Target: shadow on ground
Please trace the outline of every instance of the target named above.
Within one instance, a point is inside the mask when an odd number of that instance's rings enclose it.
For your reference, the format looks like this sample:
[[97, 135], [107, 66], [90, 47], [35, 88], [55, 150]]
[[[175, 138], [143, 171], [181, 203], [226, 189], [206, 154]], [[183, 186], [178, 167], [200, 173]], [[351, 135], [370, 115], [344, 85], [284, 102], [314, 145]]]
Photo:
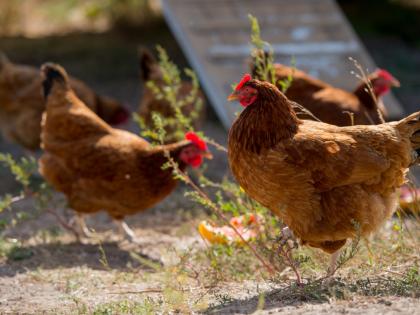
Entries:
[[[52, 269], [67, 268], [83, 266], [96, 270], [109, 270], [129, 271], [134, 269], [147, 269], [148, 273], [154, 271], [150, 266], [142, 265], [138, 259], [133, 258], [129, 251], [121, 249], [118, 243], [112, 242], [97, 244], [82, 244], [77, 242], [65, 244], [56, 242], [58, 243], [41, 244], [33, 246], [14, 247], [9, 253], [5, 264], [0, 265], [0, 277], [12, 277], [19, 273], [23, 273], [41, 268], [44, 269]], [[151, 260], [138, 252], [134, 253], [146, 260]], [[157, 263], [152, 261], [150, 263]]]
[[205, 314], [254, 314], [257, 310], [290, 311], [302, 305], [308, 306], [328, 303], [334, 300], [343, 300], [348, 299], [351, 293], [355, 293], [361, 296], [382, 298], [377, 301], [386, 305], [392, 305], [388, 300], [391, 297], [399, 297], [420, 298], [420, 290], [419, 283], [406, 278], [377, 277], [361, 279], [355, 281], [337, 278], [331, 282], [314, 281], [301, 287], [293, 284], [280, 289], [274, 289], [246, 299], [227, 299], [219, 305], [211, 307], [206, 310]]

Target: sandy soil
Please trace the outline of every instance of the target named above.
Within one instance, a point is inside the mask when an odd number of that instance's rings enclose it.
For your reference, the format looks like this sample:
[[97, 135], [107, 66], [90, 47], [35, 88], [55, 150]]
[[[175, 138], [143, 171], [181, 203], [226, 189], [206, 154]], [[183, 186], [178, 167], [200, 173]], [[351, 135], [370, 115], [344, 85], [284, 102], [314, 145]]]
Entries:
[[[202, 215], [191, 205], [180, 204], [182, 189], [155, 209], [135, 216], [127, 220], [141, 240], [140, 245], [130, 243], [120, 238], [107, 216], [101, 213], [88, 219], [88, 225], [98, 233], [98, 238], [88, 241], [84, 244], [77, 243], [73, 235], [59, 230], [56, 234], [52, 233], [57, 226], [55, 219], [51, 215], [44, 213], [36, 218], [28, 220], [8, 231], [7, 237], [23, 239], [21, 254], [0, 260], [0, 314], [91, 314], [96, 309], [107, 303], [122, 301], [143, 301], [148, 298], [160, 299], [165, 289], [167, 274], [137, 260], [133, 253], [168, 267], [177, 262], [176, 250], [181, 251], [191, 247], [200, 248], [205, 246], [196, 231], [198, 219]], [[379, 294], [375, 296], [350, 295], [343, 298], [325, 297], [304, 297], [291, 290], [288, 283], [293, 283], [293, 275], [282, 284], [265, 281], [249, 281], [230, 283], [218, 283], [214, 288], [207, 290], [191, 282], [185, 286], [191, 300], [202, 298], [206, 314], [254, 314], [260, 304], [260, 296], [264, 295], [265, 301], [259, 314], [419, 314], [420, 300], [415, 298]], [[168, 211], [168, 209], [184, 209], [177, 211]]]

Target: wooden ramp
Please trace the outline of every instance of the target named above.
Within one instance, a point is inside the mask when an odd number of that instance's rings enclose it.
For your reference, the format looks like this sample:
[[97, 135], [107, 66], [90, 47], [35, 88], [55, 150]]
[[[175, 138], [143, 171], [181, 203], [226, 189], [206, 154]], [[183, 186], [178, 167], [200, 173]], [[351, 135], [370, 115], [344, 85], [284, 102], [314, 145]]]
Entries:
[[[364, 48], [339, 8], [333, 0], [217, 0], [163, 0], [163, 12], [169, 25], [198, 76], [211, 103], [225, 127], [229, 128], [234, 118], [234, 113], [239, 109], [225, 100], [231, 91], [231, 84], [240, 80], [242, 74], [249, 72], [248, 66], [249, 56], [251, 51], [249, 13], [257, 17], [260, 25], [262, 38], [272, 44], [277, 62], [290, 64], [291, 56], [295, 57], [297, 67], [336, 86], [352, 91], [357, 84], [357, 79], [349, 72], [355, 69], [353, 63], [347, 58], [351, 56], [357, 60], [366, 68], [373, 71], [376, 66]], [[384, 100], [391, 118], [400, 117], [403, 113], [402, 108], [392, 95], [388, 95]]]

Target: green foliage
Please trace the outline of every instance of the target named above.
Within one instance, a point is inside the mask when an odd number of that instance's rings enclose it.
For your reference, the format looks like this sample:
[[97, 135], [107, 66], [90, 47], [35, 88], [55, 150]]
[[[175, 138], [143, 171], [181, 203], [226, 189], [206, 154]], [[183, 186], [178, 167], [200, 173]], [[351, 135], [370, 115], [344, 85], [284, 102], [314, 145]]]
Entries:
[[15, 244], [3, 238], [0, 238], [0, 258], [5, 257], [7, 257], [14, 246], [16, 246]]
[[[267, 42], [261, 39], [260, 27], [259, 26], [258, 21], [253, 15], [248, 15], [251, 23], [251, 43], [253, 47], [251, 54], [252, 60], [252, 65], [251, 65], [254, 77], [260, 80], [269, 82], [277, 86], [284, 94], [286, 92], [293, 82], [293, 76], [296, 64], [296, 59], [292, 55], [291, 64], [292, 71], [286, 78], [277, 80], [274, 62], [274, 52], [272, 46]], [[300, 104], [294, 102], [292, 106], [299, 118], [306, 119], [319, 120], [314, 114]]]
[[99, 261], [103, 267], [107, 270], [111, 270], [111, 268], [108, 261], [106, 253], [101, 243], [99, 243], [98, 249], [99, 247], [100, 256]]
[[105, 17], [109, 18], [113, 22], [118, 22], [123, 21], [130, 24], [138, 24], [140, 19], [142, 21], [147, 20], [153, 17], [153, 13], [149, 5], [149, 0], [90, 0], [85, 6], [85, 12], [86, 16], [94, 20], [98, 18]]
[[19, 261], [27, 259], [33, 256], [34, 253], [32, 249], [22, 246], [17, 240], [13, 239], [7, 239], [0, 237], [0, 258], [5, 257], [9, 260], [12, 261]]
[[37, 169], [37, 165], [36, 160], [32, 157], [28, 159], [24, 157], [20, 159], [20, 162], [14, 160], [10, 154], [6, 154], [0, 153], [0, 162], [10, 169], [16, 180], [25, 187], [25, 188], [29, 186], [30, 182], [30, 177], [35, 173]]
[[142, 301], [138, 302], [130, 300], [125, 300], [110, 302], [96, 306], [92, 313], [94, 315], [103, 315], [126, 314], [135, 314], [148, 315], [157, 314], [160, 310], [160, 302], [156, 301], [151, 298], [147, 298]]
[[[260, 80], [267, 81], [277, 86], [281, 87], [282, 92], [285, 93], [292, 83], [293, 79], [293, 72], [286, 78], [282, 80], [277, 80], [275, 72], [274, 63], [274, 52], [272, 47], [269, 42], [264, 41], [261, 37], [260, 27], [257, 18], [250, 14], [248, 15], [251, 25], [251, 43], [253, 47], [252, 56], [253, 64], [256, 77]], [[294, 57], [292, 56], [291, 65], [294, 70], [296, 63], [296, 61]]]
[[251, 25], [251, 43], [254, 48], [252, 53], [253, 61], [255, 68], [256, 75], [258, 79], [269, 82], [276, 85], [276, 81], [275, 70], [273, 66], [274, 62], [274, 54], [272, 46], [266, 41], [262, 40], [261, 36], [260, 27], [257, 18], [250, 14], [248, 15]]
[[130, 252], [130, 256], [139, 262], [144, 266], [151, 268], [155, 273], [161, 273], [162, 277], [160, 281], [162, 289], [161, 292], [161, 298], [157, 300], [152, 300], [155, 306], [158, 305], [158, 309], [164, 313], [164, 314], [174, 312], [184, 314], [192, 314], [206, 307], [206, 304], [199, 301], [190, 301], [188, 292], [183, 288], [188, 285], [189, 275], [186, 270], [182, 256], [181, 261], [178, 265], [176, 265], [165, 268], [158, 264], [142, 257], [134, 252]]
[[48, 17], [54, 21], [61, 20], [65, 23], [69, 21], [68, 16], [74, 13], [85, 16], [88, 20], [93, 22], [100, 20], [109, 22], [110, 26], [135, 26], [152, 19], [156, 16], [149, 4], [149, 0], [91, 0], [87, 1], [79, 0], [53, 1], [44, 1], [39, 6], [45, 11]]
[[[185, 74], [191, 82], [192, 88], [190, 92], [186, 94], [179, 93], [182, 85], [181, 73], [178, 67], [170, 60], [168, 55], [162, 47], [157, 46], [158, 56], [158, 63], [162, 76], [162, 82], [149, 81], [145, 84], [152, 92], [157, 99], [166, 101], [174, 114], [172, 117], [162, 117], [162, 113], [152, 112], [152, 116], [155, 124], [154, 128], [146, 125], [144, 119], [138, 115], [135, 115], [135, 120], [139, 125], [141, 129], [141, 135], [150, 139], [156, 142], [161, 143], [162, 134], [156, 133], [165, 131], [163, 138], [163, 143], [171, 141], [183, 139], [185, 133], [194, 129], [193, 124], [199, 117], [203, 107], [203, 101], [199, 94], [199, 83], [196, 74], [190, 69], [184, 69]], [[188, 106], [188, 116], [184, 115], [185, 110]]]
[[352, 292], [356, 292], [360, 294], [371, 296], [389, 296], [387, 295], [406, 296], [416, 298], [420, 298], [420, 278], [418, 265], [414, 265], [406, 271], [403, 275], [396, 277], [381, 277], [378, 279], [373, 278], [359, 279], [352, 283], [349, 287]]
[[16, 261], [19, 261], [27, 259], [33, 256], [34, 253], [33, 252], [31, 249], [24, 247], [17, 246], [13, 246], [7, 254], [8, 259]]
[[337, 268], [340, 268], [357, 254], [359, 250], [359, 245], [361, 237], [361, 232], [362, 234], [360, 223], [353, 220], [353, 224], [355, 232], [355, 236], [350, 245], [345, 248], [341, 253], [337, 261]]
[[5, 218], [0, 220], [0, 231], [10, 226], [14, 226], [18, 222], [25, 220], [51, 206], [52, 198], [52, 191], [45, 181], [37, 175], [38, 165], [34, 157], [29, 158], [23, 157], [16, 161], [10, 154], [4, 154], [0, 153], [0, 164], [8, 168], [15, 178], [17, 182], [23, 186], [21, 190], [17, 195], [5, 194], [4, 196], [0, 196], [0, 213], [5, 210], [12, 210], [12, 205], [29, 197], [32, 197], [34, 202], [34, 210], [31, 214], [21, 211], [15, 211], [18, 209], [13, 209], [12, 218]]
[[12, 195], [8, 194], [7, 194], [1, 198], [0, 199], [0, 214], [3, 210], [8, 209], [10, 209], [10, 205], [11, 206], [13, 202], [13, 198]]

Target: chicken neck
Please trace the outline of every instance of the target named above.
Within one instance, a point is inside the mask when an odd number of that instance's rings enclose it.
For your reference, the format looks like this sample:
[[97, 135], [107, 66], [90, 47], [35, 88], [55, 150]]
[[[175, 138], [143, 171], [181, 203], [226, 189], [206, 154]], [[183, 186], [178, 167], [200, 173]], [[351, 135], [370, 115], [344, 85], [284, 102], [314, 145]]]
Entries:
[[301, 122], [297, 117], [288, 99], [274, 86], [265, 82], [260, 82], [256, 81], [254, 84], [258, 91], [258, 99], [252, 104], [244, 109], [230, 130], [229, 139], [230, 144], [242, 147], [247, 150], [255, 153], [259, 153], [263, 150], [271, 148], [283, 140], [293, 137], [296, 133]]

